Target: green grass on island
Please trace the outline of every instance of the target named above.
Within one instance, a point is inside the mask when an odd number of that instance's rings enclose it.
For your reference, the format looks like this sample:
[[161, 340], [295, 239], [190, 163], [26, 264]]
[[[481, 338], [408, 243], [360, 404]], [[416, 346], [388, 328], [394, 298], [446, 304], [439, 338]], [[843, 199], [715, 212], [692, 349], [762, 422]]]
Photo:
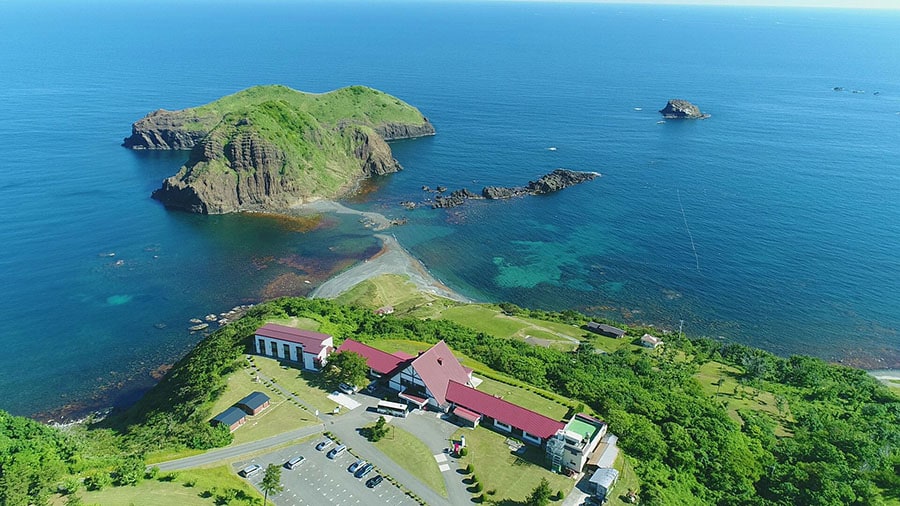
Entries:
[[414, 435], [394, 425], [389, 425], [389, 430], [384, 438], [374, 443], [374, 446], [417, 479], [442, 496], [447, 497], [446, 485], [437, 463], [428, 447]]
[[363, 86], [352, 86], [321, 94], [301, 92], [282, 85], [253, 86], [205, 105], [184, 110], [193, 116], [196, 129], [208, 129], [215, 125], [210, 118], [220, 118], [228, 114], [238, 112], [266, 102], [283, 101], [295, 109], [306, 113], [325, 123], [334, 124], [342, 120], [352, 120], [361, 124], [372, 126], [387, 122], [404, 123], [420, 125], [424, 123], [422, 114], [414, 107], [384, 92]]

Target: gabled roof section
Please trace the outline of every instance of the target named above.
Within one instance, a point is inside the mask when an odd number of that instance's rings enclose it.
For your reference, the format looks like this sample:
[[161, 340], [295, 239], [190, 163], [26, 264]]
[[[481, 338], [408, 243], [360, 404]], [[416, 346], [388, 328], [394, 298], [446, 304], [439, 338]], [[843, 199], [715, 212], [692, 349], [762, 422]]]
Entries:
[[331, 335], [270, 323], [268, 323], [256, 330], [256, 336], [265, 337], [300, 344], [307, 350], [316, 354], [323, 348], [323, 342], [333, 337]]
[[270, 401], [269, 397], [262, 392], [254, 391], [236, 403], [237, 405], [246, 407], [252, 411], [257, 409], [265, 404], [265, 403]]
[[246, 417], [246, 413], [242, 410], [236, 407], [230, 407], [212, 419], [214, 421], [230, 427]]
[[413, 357], [410, 356], [404, 357], [382, 351], [357, 341], [350, 339], [346, 339], [337, 350], [337, 352], [350, 351], [358, 354], [362, 356], [366, 359], [367, 366], [377, 373], [384, 374], [390, 373], [396, 369], [402, 364], [408, 361]]
[[475, 389], [455, 381], [450, 381], [447, 390], [446, 396], [449, 401], [481, 414], [545, 439], [555, 435], [557, 431], [565, 427], [564, 423], [545, 416]]
[[468, 384], [469, 378], [467, 373], [443, 340], [436, 344], [413, 360], [411, 364], [431, 394], [440, 405], [446, 404], [446, 393], [451, 379], [464, 385]]

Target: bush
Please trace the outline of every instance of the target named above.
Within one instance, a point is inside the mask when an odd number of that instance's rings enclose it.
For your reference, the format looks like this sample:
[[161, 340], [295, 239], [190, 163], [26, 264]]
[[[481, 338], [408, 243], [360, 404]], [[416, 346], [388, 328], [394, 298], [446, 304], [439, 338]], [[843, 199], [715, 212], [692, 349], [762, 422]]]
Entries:
[[88, 491], [99, 491], [112, 485], [112, 479], [109, 473], [105, 472], [99, 471], [85, 478], [85, 485]]
[[474, 491], [477, 493], [481, 493], [483, 490], [483, 484], [480, 482], [476, 481], [474, 485]]
[[160, 472], [160, 470], [158, 466], [153, 466], [147, 470], [146, 475], [146, 479], [155, 479], [159, 476]]
[[563, 499], [564, 495], [563, 491], [562, 490], [558, 490], [553, 499], [558, 501]]
[[467, 465], [465, 469], [466, 474], [468, 474], [470, 475], [474, 473], [474, 467], [471, 463]]
[[468, 455], [468, 448], [464, 447], [460, 449], [459, 454], [462, 457], [464, 457]]

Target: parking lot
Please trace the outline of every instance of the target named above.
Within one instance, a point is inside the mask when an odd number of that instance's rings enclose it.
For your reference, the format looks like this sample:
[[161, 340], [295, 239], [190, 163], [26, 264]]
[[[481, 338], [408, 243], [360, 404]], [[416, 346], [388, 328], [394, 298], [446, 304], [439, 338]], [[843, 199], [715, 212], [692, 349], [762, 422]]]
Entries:
[[[281, 466], [291, 458], [301, 455], [306, 458], [305, 462], [292, 470], [281, 467], [283, 492], [269, 498], [278, 506], [297, 505], [316, 505], [329, 504], [350, 506], [355, 505], [385, 504], [414, 506], [418, 504], [386, 479], [372, 490], [365, 486], [365, 481], [379, 474], [378, 468], [362, 479], [357, 479], [347, 469], [357, 458], [348, 451], [338, 456], [333, 460], [326, 457], [327, 449], [323, 451], [315, 451], [315, 445], [324, 438], [319, 438], [311, 441], [278, 450], [268, 454], [248, 460], [241, 461], [234, 464], [234, 470], [237, 471], [251, 464], [259, 464], [263, 469], [270, 464]], [[265, 473], [261, 472], [248, 479], [258, 490]]]

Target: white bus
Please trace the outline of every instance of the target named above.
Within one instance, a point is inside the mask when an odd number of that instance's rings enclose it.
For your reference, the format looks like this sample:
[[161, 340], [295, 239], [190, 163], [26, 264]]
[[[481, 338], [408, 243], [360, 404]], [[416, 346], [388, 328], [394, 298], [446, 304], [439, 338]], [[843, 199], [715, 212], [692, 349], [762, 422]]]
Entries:
[[404, 404], [386, 401], [379, 401], [376, 410], [379, 413], [392, 416], [401, 417], [406, 417], [407, 413], [407, 406]]

